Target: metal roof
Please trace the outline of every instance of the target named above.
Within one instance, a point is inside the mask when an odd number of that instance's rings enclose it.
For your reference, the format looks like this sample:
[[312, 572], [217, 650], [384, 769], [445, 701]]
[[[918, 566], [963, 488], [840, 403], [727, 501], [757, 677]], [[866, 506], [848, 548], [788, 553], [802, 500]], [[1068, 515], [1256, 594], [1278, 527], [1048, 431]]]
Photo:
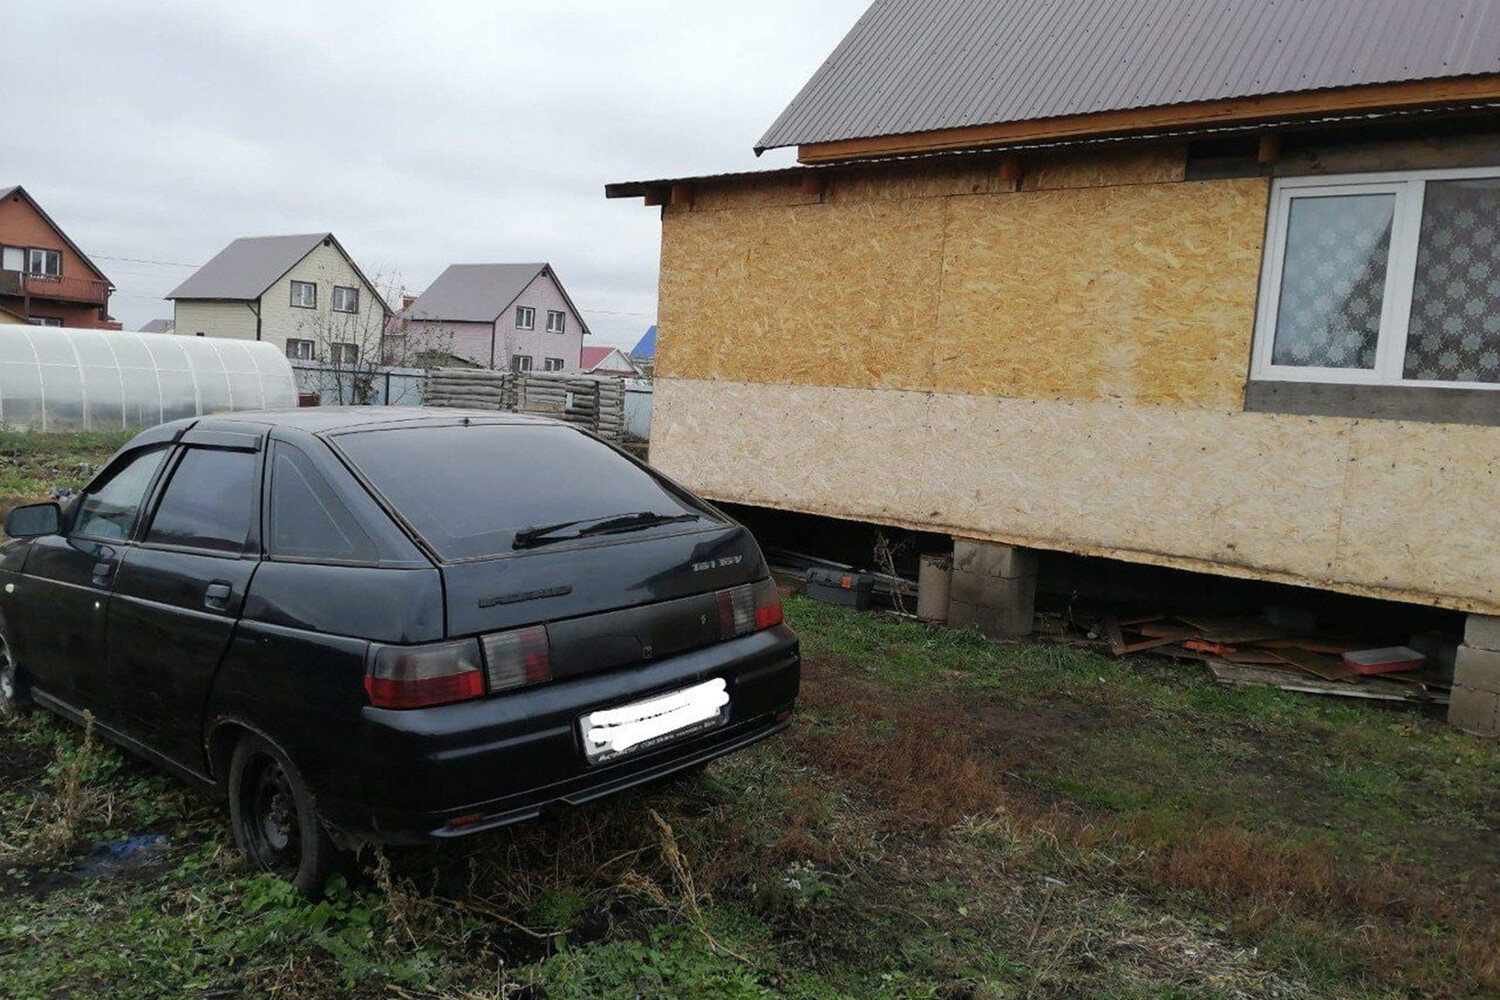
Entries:
[[255, 300], [324, 240], [333, 237], [330, 232], [244, 238], [236, 239], [165, 297], [171, 299]]
[[498, 319], [540, 274], [547, 273], [581, 324], [585, 334], [589, 333], [587, 324], [549, 265], [544, 262], [523, 263], [452, 264], [416, 299], [404, 311], [403, 315], [412, 320], [491, 323]]
[[1500, 0], [876, 0], [755, 146], [757, 151], [784, 146], [1339, 87], [1500, 73]]
[[331, 232], [317, 233], [241, 238], [234, 241], [165, 297], [169, 299], [252, 301], [258, 298], [321, 243], [327, 241], [337, 250], [372, 294], [387, 315], [393, 312], [381, 292], [367, 277]]

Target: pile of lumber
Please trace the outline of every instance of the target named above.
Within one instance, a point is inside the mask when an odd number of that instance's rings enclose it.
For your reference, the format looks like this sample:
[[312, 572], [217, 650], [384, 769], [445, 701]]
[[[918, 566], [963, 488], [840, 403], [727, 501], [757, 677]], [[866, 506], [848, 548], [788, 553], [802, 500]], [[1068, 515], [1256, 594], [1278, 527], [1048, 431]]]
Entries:
[[1322, 635], [1309, 628], [1278, 624], [1263, 618], [1240, 616], [1192, 615], [1156, 615], [1125, 617], [1104, 614], [1093, 630], [1116, 656], [1146, 653], [1206, 661], [1217, 680], [1231, 684], [1279, 686], [1286, 689], [1352, 697], [1445, 703], [1452, 680], [1428, 667], [1370, 677], [1344, 657], [1371, 648], [1371, 643], [1355, 637]]
[[424, 403], [430, 406], [493, 410], [546, 416], [580, 426], [607, 440], [620, 441], [624, 431], [625, 384], [623, 379], [603, 376], [551, 373], [497, 371], [481, 369], [448, 368], [435, 370], [429, 375]]

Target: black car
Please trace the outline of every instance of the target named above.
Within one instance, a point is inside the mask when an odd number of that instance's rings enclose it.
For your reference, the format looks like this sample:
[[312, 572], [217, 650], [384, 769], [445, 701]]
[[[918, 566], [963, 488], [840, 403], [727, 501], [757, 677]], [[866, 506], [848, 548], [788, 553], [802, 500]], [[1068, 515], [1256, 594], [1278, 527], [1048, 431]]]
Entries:
[[67, 509], [44, 503], [11, 510], [0, 560], [0, 698], [35, 703], [98, 731], [204, 788], [226, 792], [236, 839], [254, 862], [312, 893], [353, 842], [410, 843], [460, 836], [537, 816], [547, 806], [581, 803], [708, 762], [786, 727], [799, 685], [799, 648], [756, 542], [743, 527], [630, 456], [582, 431], [556, 421], [484, 412], [388, 408], [314, 408], [188, 420], [148, 429], [119, 451]]

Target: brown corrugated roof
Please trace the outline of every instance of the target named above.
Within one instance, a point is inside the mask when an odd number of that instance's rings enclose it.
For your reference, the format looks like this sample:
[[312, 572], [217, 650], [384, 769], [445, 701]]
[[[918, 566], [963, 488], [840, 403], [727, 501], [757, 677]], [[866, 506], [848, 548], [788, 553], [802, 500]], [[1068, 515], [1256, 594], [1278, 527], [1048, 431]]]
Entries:
[[756, 145], [757, 152], [769, 148], [1304, 91], [1500, 73], [1500, 0], [876, 0]]

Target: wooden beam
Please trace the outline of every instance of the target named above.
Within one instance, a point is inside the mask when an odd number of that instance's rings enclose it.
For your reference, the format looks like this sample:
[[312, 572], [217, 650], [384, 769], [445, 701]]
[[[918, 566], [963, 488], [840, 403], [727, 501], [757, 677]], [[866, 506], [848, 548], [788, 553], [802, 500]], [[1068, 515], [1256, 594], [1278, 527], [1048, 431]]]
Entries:
[[681, 183], [671, 185], [669, 204], [674, 207], [690, 207], [694, 199], [694, 189], [691, 184]]
[[1270, 165], [1275, 163], [1279, 158], [1281, 152], [1282, 140], [1279, 134], [1267, 134], [1260, 137], [1257, 154], [1257, 161], [1262, 164]]
[[800, 184], [802, 192], [811, 196], [821, 197], [825, 192], [827, 184], [827, 176], [825, 171], [808, 171], [802, 174]]
[[1106, 111], [1033, 120], [960, 127], [907, 134], [803, 144], [798, 147], [798, 160], [804, 163], [823, 163], [850, 159], [1143, 132], [1191, 126], [1212, 126], [1278, 119], [1402, 109], [1500, 99], [1500, 73], [1490, 75], [1350, 87], [1199, 102], [1160, 107]]
[[664, 187], [652, 187], [646, 189], [643, 194], [643, 204], [648, 207], [664, 205], [667, 201], [670, 194], [669, 189]]

